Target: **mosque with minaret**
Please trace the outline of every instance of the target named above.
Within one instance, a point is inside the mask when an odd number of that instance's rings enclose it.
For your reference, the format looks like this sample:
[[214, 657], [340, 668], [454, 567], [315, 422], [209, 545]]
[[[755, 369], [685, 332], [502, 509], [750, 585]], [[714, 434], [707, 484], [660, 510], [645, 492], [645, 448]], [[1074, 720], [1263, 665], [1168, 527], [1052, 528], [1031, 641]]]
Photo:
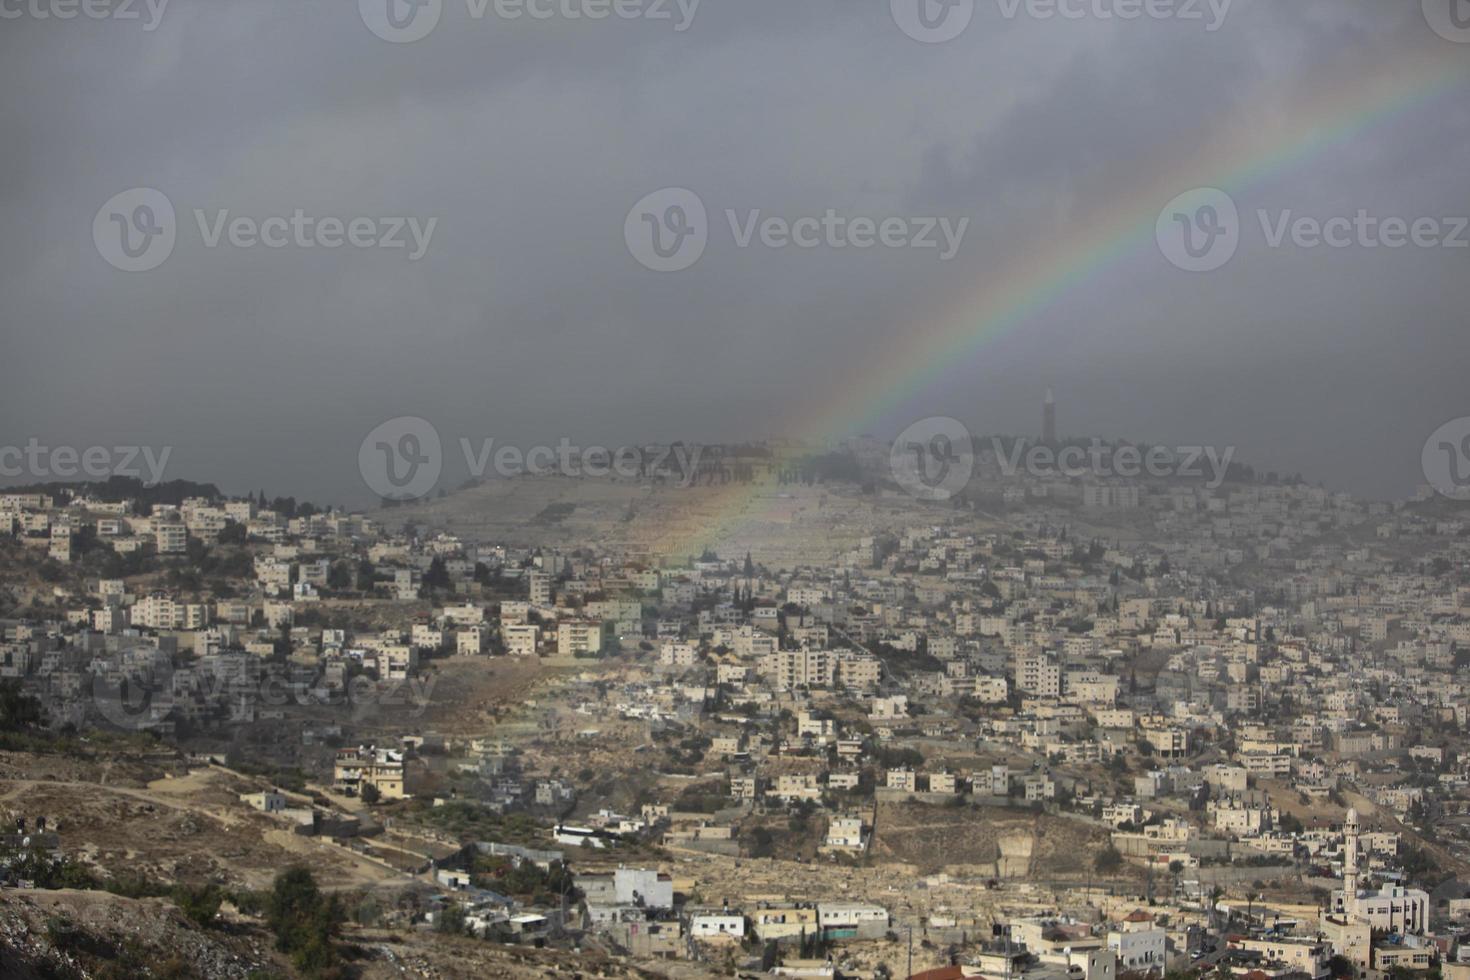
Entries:
[[1332, 916], [1346, 923], [1363, 923], [1375, 932], [1403, 935], [1420, 935], [1428, 928], [1430, 901], [1426, 892], [1397, 885], [1384, 885], [1376, 893], [1360, 889], [1359, 850], [1359, 818], [1355, 807], [1347, 811], [1343, 833], [1342, 888], [1332, 892]]

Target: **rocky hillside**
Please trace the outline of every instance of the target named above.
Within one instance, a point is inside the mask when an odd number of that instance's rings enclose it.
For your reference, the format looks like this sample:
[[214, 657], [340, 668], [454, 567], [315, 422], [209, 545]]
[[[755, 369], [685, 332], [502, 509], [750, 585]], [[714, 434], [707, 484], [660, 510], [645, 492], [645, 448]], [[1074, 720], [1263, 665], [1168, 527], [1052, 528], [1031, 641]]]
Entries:
[[245, 978], [258, 971], [257, 975], [285, 975], [283, 964], [276, 961], [269, 935], [254, 929], [199, 929], [173, 905], [161, 899], [130, 899], [95, 891], [8, 889], [0, 892], [0, 975], [21, 980], [49, 980], [53, 978]]

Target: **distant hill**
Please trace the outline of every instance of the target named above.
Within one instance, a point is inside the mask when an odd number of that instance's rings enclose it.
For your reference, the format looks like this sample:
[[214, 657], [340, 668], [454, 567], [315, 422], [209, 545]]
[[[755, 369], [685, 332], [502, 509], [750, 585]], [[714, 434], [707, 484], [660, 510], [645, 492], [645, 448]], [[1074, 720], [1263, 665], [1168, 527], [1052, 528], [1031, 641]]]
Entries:
[[178, 506], [186, 498], [198, 497], [218, 501], [224, 496], [215, 484], [183, 480], [172, 480], [150, 485], [137, 478], [114, 475], [105, 480], [95, 481], [56, 481], [4, 488], [3, 493], [40, 493], [55, 496], [87, 495], [108, 502], [117, 502], [127, 498], [146, 505], [162, 504]]

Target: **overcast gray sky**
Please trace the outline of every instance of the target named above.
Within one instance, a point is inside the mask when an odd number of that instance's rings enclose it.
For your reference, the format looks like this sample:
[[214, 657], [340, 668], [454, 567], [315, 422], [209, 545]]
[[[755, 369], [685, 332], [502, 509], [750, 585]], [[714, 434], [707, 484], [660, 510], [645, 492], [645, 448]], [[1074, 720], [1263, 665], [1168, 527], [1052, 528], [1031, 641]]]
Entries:
[[[968, 27], [939, 44], [908, 37], [917, 21], [885, 0], [702, 0], [690, 19], [670, 0], [669, 17], [567, 18], [599, 0], [556, 0], [549, 19], [473, 16], [477, 0], [443, 0], [436, 27], [416, 42], [386, 41], [369, 29], [374, 0], [171, 0], [158, 18], [138, 0], [139, 19], [52, 16], [67, 0], [0, 0], [0, 324], [0, 443], [173, 446], [168, 476], [360, 503], [359, 441], [390, 416], [422, 415], [453, 441], [614, 443], [644, 439], [730, 440], [781, 434], [862, 389], [900, 391], [887, 411], [848, 423], [888, 437], [923, 415], [954, 414], [979, 431], [1036, 431], [1042, 390], [1056, 388], [1062, 432], [1238, 447], [1238, 458], [1367, 494], [1404, 494], [1420, 481], [1420, 446], [1438, 424], [1470, 412], [1470, 247], [1270, 247], [1255, 213], [1452, 219], [1470, 212], [1470, 32], [1416, 0], [1245, 0], [1123, 21], [1129, 0], [1071, 0], [1078, 17], [1047, 17], [1036, 3], [975, 0]], [[1179, 270], [1149, 235], [1116, 249], [1088, 275], [1069, 283], [1067, 241], [1118, 211], [1146, 229], [1175, 194], [1226, 179], [1219, 169], [1234, 158], [1263, 166], [1229, 191], [1241, 214], [1237, 254], [1215, 272]], [[958, 249], [790, 247], [740, 246], [724, 214], [970, 219]], [[208, 246], [194, 209], [264, 220], [271, 216], [438, 219], [421, 258], [407, 249]], [[916, 387], [897, 358], [892, 378], [870, 368], [879, 351], [934, 348], [936, 323], [1012, 285], [997, 278], [1020, 248], [1052, 284], [1024, 317]], [[692, 189], [708, 209], [707, 248], [684, 271], [652, 272], [629, 250], [624, 223], [638, 199], [667, 186]], [[93, 222], [113, 195], [138, 187], [161, 190], [177, 211], [174, 250], [151, 272], [120, 271], [100, 250]], [[619, 0], [645, 15], [656, 0]]]

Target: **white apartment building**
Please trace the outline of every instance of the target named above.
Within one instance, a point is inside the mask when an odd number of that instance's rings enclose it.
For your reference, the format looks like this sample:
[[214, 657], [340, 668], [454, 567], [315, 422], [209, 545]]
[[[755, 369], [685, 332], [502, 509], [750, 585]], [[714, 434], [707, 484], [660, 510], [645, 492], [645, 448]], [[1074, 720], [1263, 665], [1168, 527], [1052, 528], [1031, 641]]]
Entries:
[[334, 788], [353, 796], [360, 796], [364, 785], [374, 786], [382, 799], [406, 799], [403, 781], [404, 758], [401, 752], [369, 746], [362, 747], [339, 749], [336, 755], [334, 769]]
[[797, 800], [818, 800], [821, 796], [821, 789], [814, 774], [779, 775], [774, 786], [767, 795], [784, 801]]
[[549, 607], [552, 603], [552, 580], [550, 575], [544, 572], [532, 571], [528, 577], [528, 599], [531, 605], [541, 607]]
[[802, 649], [798, 650], [776, 650], [762, 657], [759, 662], [761, 674], [766, 677], [779, 689], [788, 690], [800, 687], [831, 687], [835, 674], [838, 660], [831, 651]]
[[692, 916], [690, 930], [693, 938], [709, 940], [727, 936], [740, 941], [745, 937], [745, 920], [743, 915], [726, 911], [717, 913], [698, 913]]
[[858, 690], [867, 690], [877, 686], [881, 678], [881, 662], [875, 657], [861, 653], [841, 652], [837, 654], [837, 665], [836, 676], [838, 681], [843, 687]]
[[152, 521], [156, 551], [160, 554], [173, 554], [186, 552], [187, 546], [188, 531], [184, 521], [176, 514], [160, 517], [155, 517]]
[[593, 620], [567, 620], [558, 623], [557, 630], [558, 655], [563, 656], [593, 655], [602, 653], [610, 648], [612, 643], [612, 632], [610, 624]]
[[888, 911], [880, 906], [854, 902], [831, 902], [823, 901], [818, 904], [818, 916], [822, 934], [826, 938], [853, 938], [873, 936], [880, 937], [890, 922]]
[[660, 663], [667, 666], [692, 667], [696, 663], [697, 655], [697, 648], [691, 643], [675, 643], [671, 642], [662, 644], [660, 651]]
[[1061, 692], [1061, 668], [1043, 655], [1029, 655], [1021, 658], [1017, 666], [1017, 678], [1016, 685], [1019, 689], [1040, 697], [1059, 697]]
[[441, 647], [444, 641], [444, 633], [442, 629], [428, 624], [414, 624], [411, 631], [411, 644], [420, 649], [435, 650]]
[[1119, 971], [1135, 971], [1163, 975], [1166, 967], [1166, 931], [1159, 928], [1138, 928], [1130, 931], [1126, 922], [1123, 931], [1109, 931], [1107, 939], [1108, 949], [1117, 954]]
[[536, 654], [539, 641], [540, 626], [526, 624], [513, 624], [502, 626], [502, 634], [509, 654], [520, 656], [532, 656]]
[[1429, 924], [1429, 896], [1421, 890], [1409, 889], [1395, 885], [1385, 885], [1376, 893], [1363, 893], [1354, 900], [1350, 912], [1368, 923], [1373, 930], [1401, 934], [1422, 934]]
[[489, 635], [489, 627], [483, 624], [477, 624], [468, 628], [460, 630], [456, 633], [456, 653], [461, 656], [483, 654], [487, 650]]

